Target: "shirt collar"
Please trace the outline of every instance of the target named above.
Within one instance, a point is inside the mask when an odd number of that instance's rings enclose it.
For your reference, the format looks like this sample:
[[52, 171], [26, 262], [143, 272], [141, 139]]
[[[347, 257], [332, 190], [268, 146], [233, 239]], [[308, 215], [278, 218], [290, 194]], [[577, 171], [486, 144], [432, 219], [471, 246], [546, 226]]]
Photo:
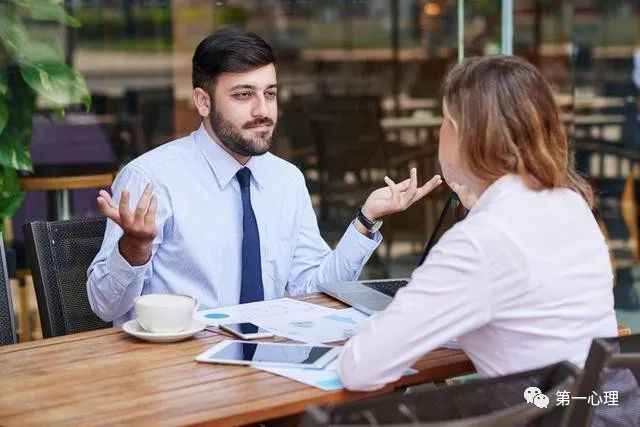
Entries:
[[472, 207], [469, 213], [474, 213], [482, 211], [488, 206], [497, 200], [516, 192], [521, 192], [526, 186], [522, 178], [515, 174], [506, 174], [499, 178], [486, 188]]
[[[243, 166], [239, 163], [214, 140], [205, 129], [204, 124], [202, 124], [195, 133], [195, 141], [211, 168], [216, 178], [221, 189], [225, 188]], [[266, 179], [266, 168], [264, 156], [268, 156], [268, 153], [262, 156], [257, 156], [251, 157], [245, 166], [251, 169], [252, 180], [258, 189], [262, 189]]]

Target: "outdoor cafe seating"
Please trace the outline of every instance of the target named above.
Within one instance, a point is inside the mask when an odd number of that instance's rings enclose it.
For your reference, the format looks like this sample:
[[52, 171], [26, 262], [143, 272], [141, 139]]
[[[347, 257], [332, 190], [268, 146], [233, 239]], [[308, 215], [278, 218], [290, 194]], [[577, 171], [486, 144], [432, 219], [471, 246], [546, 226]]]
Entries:
[[[0, 426], [69, 425], [353, 426], [635, 426], [640, 420], [640, 325], [640, 5], [637, 1], [550, 1], [354, 0], [343, 1], [245, 0], [7, 0], [0, 7], [0, 148], [14, 147], [4, 130], [16, 125], [16, 107], [25, 107], [20, 128], [23, 169], [34, 168], [4, 175], [12, 160], [0, 149], [0, 202], [5, 178], [14, 177], [24, 196], [19, 208], [2, 218], [0, 253]], [[217, 104], [227, 93], [217, 92], [220, 77], [198, 84], [195, 50], [204, 37], [223, 28], [240, 28], [256, 34], [272, 48], [275, 57], [277, 118], [269, 152], [301, 171], [308, 190], [304, 215], [315, 216], [321, 237], [334, 249], [371, 192], [385, 185], [385, 176], [399, 183], [416, 167], [419, 184], [441, 172], [440, 134], [446, 132], [442, 87], [451, 68], [468, 57], [502, 54], [528, 59], [549, 84], [569, 141], [569, 161], [595, 190], [594, 218], [603, 235], [594, 232], [603, 251], [606, 243], [613, 272], [610, 315], [616, 315], [617, 335], [582, 340], [586, 362], [553, 359], [554, 363], [510, 374], [500, 359], [494, 377], [485, 379], [464, 339], [454, 339], [419, 356], [400, 378], [375, 391], [349, 391], [340, 379], [337, 359], [308, 368], [319, 350], [336, 353], [371, 318], [328, 293], [316, 292], [236, 305], [198, 303], [194, 295], [159, 295], [171, 299], [188, 300], [186, 321], [177, 330], [159, 331], [145, 325], [140, 309], [154, 284], [151, 272], [125, 301], [117, 292], [100, 294], [102, 301], [123, 303], [114, 310], [100, 310], [96, 287], [87, 288], [89, 269], [111, 224], [95, 201], [99, 190], [110, 190], [123, 167], [164, 144], [225, 119], [245, 136], [240, 118]], [[382, 241], [358, 274], [358, 279], [410, 278], [423, 253], [469, 213], [444, 179], [443, 184], [406, 210], [383, 218]], [[297, 267], [294, 232], [278, 240], [280, 227], [267, 224], [260, 238], [264, 277], [284, 287], [292, 284], [278, 258], [290, 255], [287, 264]], [[260, 348], [293, 344], [303, 357], [294, 367], [255, 364]], [[197, 262], [226, 261], [226, 240], [209, 245], [194, 226], [189, 234], [208, 249], [193, 256]], [[245, 333], [249, 345], [230, 346], [233, 364], [204, 356]], [[193, 197], [185, 197], [187, 214], [196, 214], [205, 226], [229, 228], [228, 220], [216, 225]], [[262, 315], [261, 338], [239, 331], [219, 319], [252, 322]], [[156, 319], [180, 317], [175, 305], [156, 311]], [[207, 93], [209, 114], [194, 104], [200, 89]], [[208, 194], [215, 184], [203, 178], [202, 194]], [[555, 332], [558, 344], [569, 348], [560, 328]], [[173, 164], [158, 171], [164, 179], [176, 169]], [[125, 264], [124, 277], [141, 270]], [[247, 103], [237, 109], [247, 121]], [[160, 269], [151, 257], [146, 268]], [[198, 277], [196, 285], [217, 279]], [[224, 148], [225, 139], [209, 133]]]

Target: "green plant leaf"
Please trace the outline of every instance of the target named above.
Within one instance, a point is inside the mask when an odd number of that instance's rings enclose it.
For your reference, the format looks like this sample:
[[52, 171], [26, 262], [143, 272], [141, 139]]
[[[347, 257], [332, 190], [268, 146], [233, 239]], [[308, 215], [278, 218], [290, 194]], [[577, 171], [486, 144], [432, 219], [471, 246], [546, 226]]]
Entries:
[[90, 103], [90, 95], [84, 79], [80, 73], [72, 69], [65, 64], [60, 62], [50, 62], [21, 66], [21, 74], [26, 83], [55, 108], [64, 107], [73, 104], [83, 104], [87, 110]]
[[84, 106], [87, 113], [90, 109], [92, 100], [90, 93], [83, 76], [79, 72], [73, 71], [77, 74], [77, 78], [81, 79], [83, 83], [86, 90], [86, 92], [80, 96], [80, 103]]
[[63, 0], [0, 0], [0, 3], [10, 3], [9, 7], [3, 7], [0, 13], [0, 51], [3, 46], [10, 62], [19, 66], [20, 78], [11, 72], [8, 77], [5, 67], [0, 67], [0, 218], [11, 217], [22, 203], [25, 194], [20, 189], [18, 171], [32, 171], [33, 167], [29, 149], [35, 94], [50, 107], [60, 111], [71, 104], [81, 103], [88, 109], [91, 101], [88, 89], [82, 75], [65, 64], [64, 56], [61, 48], [48, 40], [31, 40], [29, 33], [22, 20], [38, 20], [61, 23], [66, 26], [79, 27], [82, 23], [66, 12]]
[[7, 93], [8, 86], [7, 81], [7, 70], [4, 68], [0, 68], [0, 95], [5, 96]]
[[0, 14], [0, 37], [8, 53], [15, 58], [21, 58], [23, 49], [29, 44], [29, 36], [25, 26], [15, 14], [4, 11], [4, 12]]
[[9, 113], [8, 107], [6, 103], [6, 100], [2, 99], [0, 99], [0, 133], [1, 135], [8, 121]]
[[36, 20], [53, 21], [72, 27], [80, 27], [81, 25], [80, 21], [68, 14], [60, 2], [55, 2], [44, 0], [13, 0], [15, 4], [23, 8], [29, 18]]
[[56, 61], [64, 62], [64, 58], [61, 48], [51, 41], [39, 41], [31, 40], [26, 28], [20, 19], [15, 14], [7, 13], [2, 13], [0, 16], [0, 38], [3, 42], [7, 51], [13, 59], [21, 63], [30, 63]]
[[17, 5], [30, 4], [34, 4], [39, 5], [37, 4], [44, 3], [54, 5], [62, 5], [64, 0], [7, 0], [10, 2]]
[[66, 112], [64, 108], [54, 108], [53, 111], [57, 119], [61, 122], [63, 121], [65, 116]]
[[7, 218], [12, 216], [18, 209], [22, 203], [25, 193], [20, 189], [19, 182], [19, 178], [15, 170], [3, 167], [0, 166], [0, 218]]
[[[30, 129], [15, 130], [8, 127], [0, 136], [0, 166], [17, 170], [28, 171], [32, 171], [33, 169], [29, 147], [31, 133]], [[0, 184], [0, 191], [3, 189]]]
[[63, 54], [53, 43], [40, 41], [30, 41], [27, 45], [23, 47], [19, 61], [21, 65], [32, 65], [37, 66], [37, 64], [46, 63], [66, 63]]

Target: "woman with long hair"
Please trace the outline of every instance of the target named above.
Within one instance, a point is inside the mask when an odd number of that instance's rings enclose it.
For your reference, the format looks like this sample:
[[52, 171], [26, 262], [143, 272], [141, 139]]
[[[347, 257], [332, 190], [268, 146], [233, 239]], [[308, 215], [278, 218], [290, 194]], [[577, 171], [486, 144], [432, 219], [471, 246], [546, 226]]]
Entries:
[[499, 376], [544, 366], [564, 360], [583, 366], [593, 338], [617, 336], [617, 326], [612, 296], [613, 276], [606, 242], [591, 211], [593, 196], [590, 187], [573, 169], [570, 162], [568, 139], [550, 88], [536, 68], [522, 59], [509, 56], [490, 56], [467, 59], [453, 68], [443, 85], [443, 123], [440, 130], [439, 159], [444, 179], [469, 210], [468, 216], [445, 233], [421, 266], [414, 271], [410, 283], [398, 292], [386, 310], [372, 317], [365, 328], [348, 341], [339, 359], [340, 378], [348, 389], [373, 390], [395, 380], [420, 357], [455, 337], [482, 376]]

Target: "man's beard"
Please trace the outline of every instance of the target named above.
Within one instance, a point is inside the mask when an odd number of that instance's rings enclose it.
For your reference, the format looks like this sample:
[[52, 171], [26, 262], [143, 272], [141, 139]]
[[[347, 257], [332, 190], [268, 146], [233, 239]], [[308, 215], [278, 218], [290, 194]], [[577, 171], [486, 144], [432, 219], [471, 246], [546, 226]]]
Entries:
[[[271, 148], [272, 142], [273, 131], [263, 137], [258, 136], [253, 139], [248, 139], [243, 137], [239, 128], [228, 121], [215, 109], [209, 117], [210, 124], [215, 134], [226, 148], [239, 155], [248, 157], [262, 155], [266, 153]], [[274, 126], [274, 122], [270, 119], [265, 117], [243, 124], [242, 129], [248, 129], [261, 125]]]

